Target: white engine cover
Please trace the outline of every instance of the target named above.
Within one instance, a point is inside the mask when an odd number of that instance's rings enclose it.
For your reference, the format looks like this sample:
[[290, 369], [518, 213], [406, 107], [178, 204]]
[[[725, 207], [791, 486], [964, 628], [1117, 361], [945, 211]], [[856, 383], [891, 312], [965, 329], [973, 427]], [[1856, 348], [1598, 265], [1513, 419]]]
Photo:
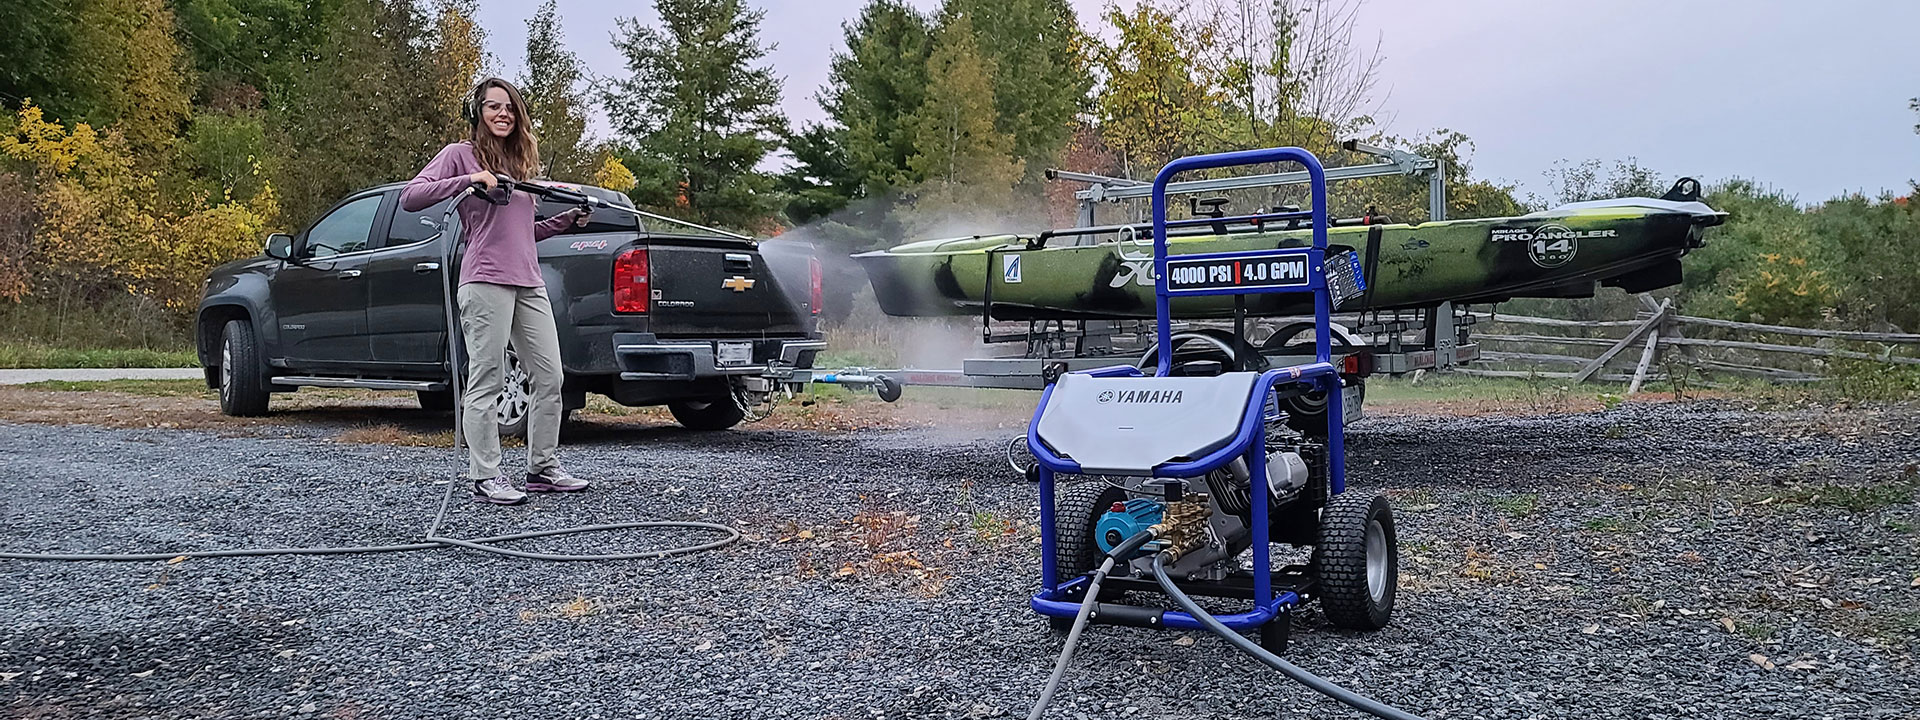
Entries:
[[1194, 459], [1225, 446], [1236, 436], [1259, 373], [1236, 372], [1210, 377], [1146, 377], [1100, 378], [1070, 372], [1057, 381], [1034, 430], [1040, 439], [1056, 451], [1074, 460], [1089, 474], [1147, 475], [1153, 467], [1178, 458]]

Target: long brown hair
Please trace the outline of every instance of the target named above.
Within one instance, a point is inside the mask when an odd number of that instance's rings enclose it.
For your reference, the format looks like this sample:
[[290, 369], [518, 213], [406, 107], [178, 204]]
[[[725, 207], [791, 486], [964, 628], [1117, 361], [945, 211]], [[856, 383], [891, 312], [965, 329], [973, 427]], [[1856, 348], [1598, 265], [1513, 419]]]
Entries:
[[[536, 139], [532, 133], [529, 113], [520, 93], [514, 86], [501, 78], [490, 77], [479, 84], [468, 99], [471, 127], [470, 138], [481, 166], [488, 171], [507, 175], [517, 180], [530, 180], [538, 170], [539, 157]], [[514, 126], [507, 137], [501, 139], [482, 127], [482, 107], [488, 88], [502, 87], [512, 105], [515, 118]]]

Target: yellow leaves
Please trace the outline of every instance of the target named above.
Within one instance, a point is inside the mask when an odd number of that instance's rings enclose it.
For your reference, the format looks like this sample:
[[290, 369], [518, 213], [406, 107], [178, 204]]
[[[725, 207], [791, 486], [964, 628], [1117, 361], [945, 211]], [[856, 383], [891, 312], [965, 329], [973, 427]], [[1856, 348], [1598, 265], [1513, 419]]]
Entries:
[[14, 132], [0, 138], [0, 155], [32, 170], [34, 206], [41, 219], [34, 232], [37, 245], [25, 261], [36, 275], [50, 274], [98, 282], [110, 282], [151, 298], [170, 309], [189, 309], [197, 300], [200, 280], [212, 266], [253, 253], [279, 209], [276, 193], [267, 185], [245, 204], [228, 200], [212, 206], [169, 207], [157, 191], [158, 176], [134, 170], [127, 144], [117, 133], [99, 134], [83, 122], [69, 130], [45, 119], [40, 109], [28, 103], [16, 114]]
[[609, 153], [605, 155], [600, 166], [595, 172], [592, 179], [592, 184], [598, 186], [621, 192], [627, 192], [637, 185], [637, 180], [630, 170], [616, 157]]

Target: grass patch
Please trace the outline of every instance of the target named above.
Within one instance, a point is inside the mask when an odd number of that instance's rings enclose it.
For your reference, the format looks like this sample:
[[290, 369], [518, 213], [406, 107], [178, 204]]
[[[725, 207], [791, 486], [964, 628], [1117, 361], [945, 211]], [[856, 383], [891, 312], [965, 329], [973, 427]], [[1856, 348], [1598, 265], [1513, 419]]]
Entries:
[[36, 368], [189, 368], [198, 366], [197, 358], [191, 349], [170, 350], [139, 348], [76, 349], [23, 341], [0, 341], [0, 368], [11, 369]]
[[1914, 493], [1920, 486], [1911, 474], [1904, 477], [1861, 486], [1830, 484], [1786, 490], [1772, 495], [1781, 505], [1822, 506], [1840, 508], [1855, 513], [1867, 513], [1913, 502]]
[[1538, 495], [1531, 493], [1494, 498], [1491, 503], [1503, 512], [1514, 518], [1521, 518], [1533, 516], [1538, 511]]
[[1602, 517], [1588, 520], [1581, 525], [1586, 531], [1602, 533], [1617, 533], [1627, 531], [1629, 523], [1625, 520], [1615, 517]]
[[[428, 433], [420, 433], [408, 430], [392, 424], [381, 424], [352, 429], [338, 435], [335, 440], [341, 442], [359, 444], [371, 444], [416, 447], [453, 447], [453, 435], [451, 431]], [[501, 437], [502, 446], [519, 446], [519, 438]]]
[[114, 392], [157, 397], [212, 396], [216, 391], [207, 388], [203, 380], [151, 380], [123, 379], [98, 381], [46, 381], [24, 384], [18, 387], [35, 390], [67, 392]]

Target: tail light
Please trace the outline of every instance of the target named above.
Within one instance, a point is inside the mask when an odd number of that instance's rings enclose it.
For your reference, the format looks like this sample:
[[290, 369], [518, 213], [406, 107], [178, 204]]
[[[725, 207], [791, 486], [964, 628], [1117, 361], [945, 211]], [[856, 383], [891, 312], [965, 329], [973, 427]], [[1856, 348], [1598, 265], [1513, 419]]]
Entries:
[[822, 281], [823, 277], [822, 266], [818, 258], [809, 256], [810, 282], [810, 308], [813, 315], [820, 314], [823, 301], [823, 286]]
[[648, 311], [650, 296], [648, 249], [631, 249], [616, 258], [614, 264], [612, 289], [614, 312], [619, 313], [644, 314]]

